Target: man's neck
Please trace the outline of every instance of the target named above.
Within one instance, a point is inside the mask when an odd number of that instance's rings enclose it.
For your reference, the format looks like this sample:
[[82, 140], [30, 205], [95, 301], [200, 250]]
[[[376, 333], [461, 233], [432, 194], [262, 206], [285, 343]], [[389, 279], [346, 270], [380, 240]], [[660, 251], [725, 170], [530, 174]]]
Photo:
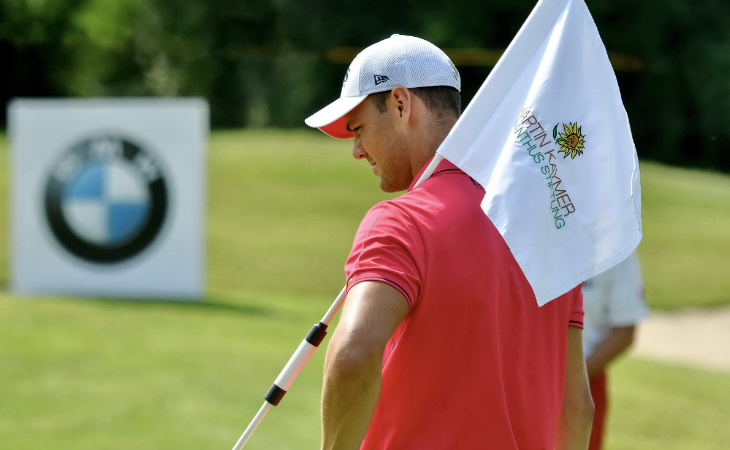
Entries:
[[440, 127], [435, 124], [429, 129], [428, 138], [417, 147], [417, 155], [413, 161], [412, 172], [414, 177], [418, 174], [423, 167], [433, 158], [436, 152], [456, 122], [456, 118], [451, 122], [450, 126], [442, 126]]

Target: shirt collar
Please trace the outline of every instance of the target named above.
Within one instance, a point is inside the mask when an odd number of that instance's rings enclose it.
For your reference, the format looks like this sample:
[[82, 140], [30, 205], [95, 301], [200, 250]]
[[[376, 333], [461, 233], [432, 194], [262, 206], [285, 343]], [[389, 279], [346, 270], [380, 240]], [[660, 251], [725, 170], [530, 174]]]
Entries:
[[[447, 170], [460, 170], [458, 167], [446, 159], [445, 158], [439, 163], [432, 176], [436, 175], [440, 172]], [[426, 169], [433, 159], [433, 156], [425, 163], [414, 178], [411, 184], [408, 189], [409, 193], [413, 188], [416, 183], [420, 178]]]

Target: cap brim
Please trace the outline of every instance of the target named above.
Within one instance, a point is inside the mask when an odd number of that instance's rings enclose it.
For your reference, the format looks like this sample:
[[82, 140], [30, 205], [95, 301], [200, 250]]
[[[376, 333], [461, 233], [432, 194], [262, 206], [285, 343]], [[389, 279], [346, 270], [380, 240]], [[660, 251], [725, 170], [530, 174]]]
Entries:
[[304, 121], [309, 127], [318, 128], [330, 136], [341, 139], [348, 139], [353, 137], [352, 133], [347, 130], [344, 116], [364, 101], [367, 95], [355, 97], [341, 97], [311, 116]]

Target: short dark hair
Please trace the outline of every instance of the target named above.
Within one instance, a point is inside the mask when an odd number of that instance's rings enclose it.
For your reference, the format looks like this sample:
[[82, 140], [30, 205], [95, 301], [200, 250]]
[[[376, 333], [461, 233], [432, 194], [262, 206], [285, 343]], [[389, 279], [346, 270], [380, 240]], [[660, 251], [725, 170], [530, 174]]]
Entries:
[[[436, 86], [432, 87], [409, 88], [410, 92], [411, 91], [422, 100], [428, 109], [435, 113], [437, 117], [442, 117], [444, 112], [453, 112], [457, 118], [461, 115], [461, 98], [458, 90], [449, 86]], [[375, 93], [370, 95], [377, 110], [382, 113], [387, 110], [386, 103], [388, 97], [391, 91], [386, 91]]]

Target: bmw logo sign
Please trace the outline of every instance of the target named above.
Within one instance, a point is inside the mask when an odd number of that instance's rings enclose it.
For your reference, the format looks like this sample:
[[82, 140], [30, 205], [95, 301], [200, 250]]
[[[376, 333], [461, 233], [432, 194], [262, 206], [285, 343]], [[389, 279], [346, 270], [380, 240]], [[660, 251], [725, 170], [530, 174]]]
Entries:
[[77, 257], [93, 263], [116, 263], [133, 257], [147, 248], [157, 237], [165, 221], [168, 207], [168, 195], [162, 169], [151, 153], [123, 136], [103, 135], [82, 140], [63, 153], [52, 167], [45, 188], [45, 211], [52, 233], [64, 248]]

